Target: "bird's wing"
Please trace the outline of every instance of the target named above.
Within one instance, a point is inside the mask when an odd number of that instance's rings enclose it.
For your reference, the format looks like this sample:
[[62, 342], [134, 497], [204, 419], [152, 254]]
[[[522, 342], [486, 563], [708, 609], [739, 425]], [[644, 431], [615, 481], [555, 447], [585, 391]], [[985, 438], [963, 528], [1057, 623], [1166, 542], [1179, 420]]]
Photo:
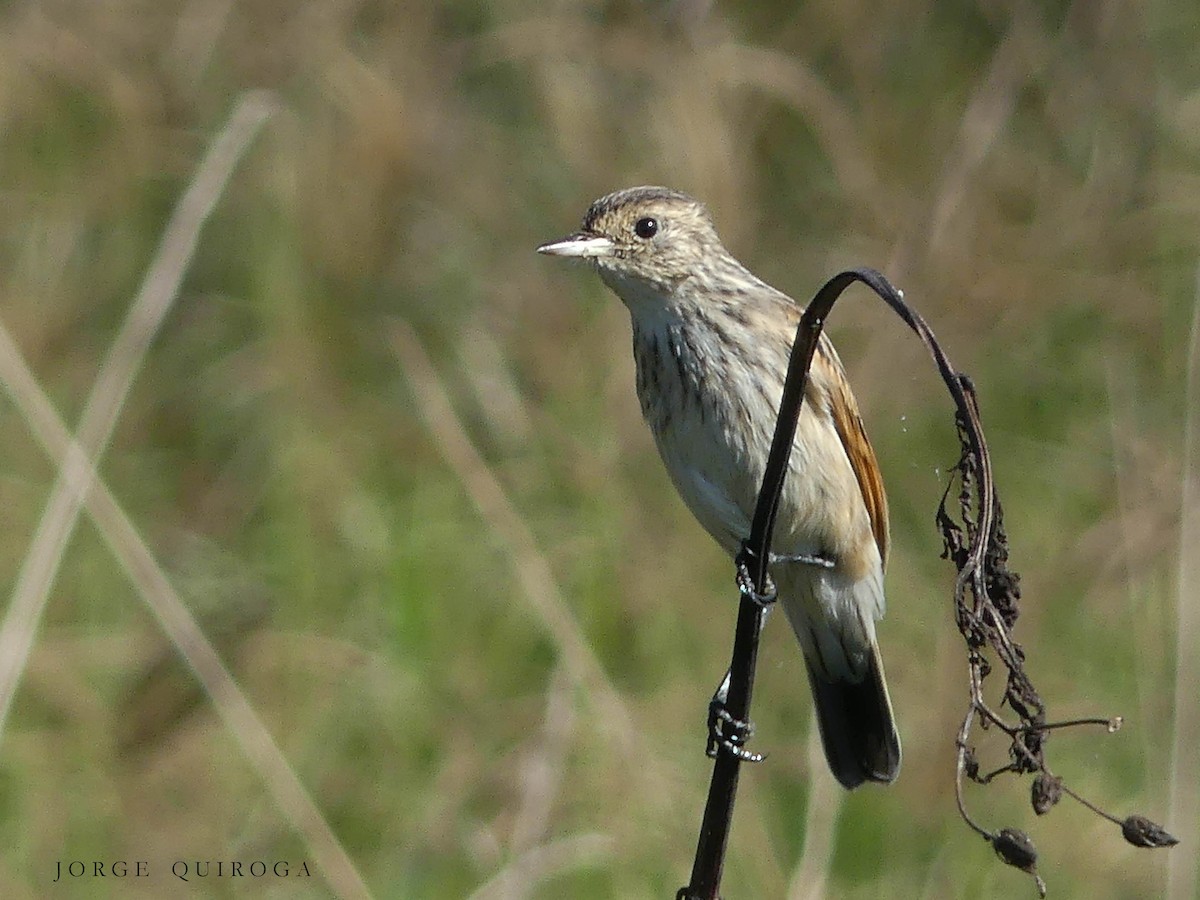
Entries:
[[869, 517], [872, 530], [882, 561], [886, 564], [889, 542], [889, 527], [887, 501], [879, 465], [866, 433], [856, 402], [841, 364], [823, 334], [822, 341], [833, 365], [840, 377], [834, 378], [830, 386], [830, 403], [835, 427], [858, 483]]

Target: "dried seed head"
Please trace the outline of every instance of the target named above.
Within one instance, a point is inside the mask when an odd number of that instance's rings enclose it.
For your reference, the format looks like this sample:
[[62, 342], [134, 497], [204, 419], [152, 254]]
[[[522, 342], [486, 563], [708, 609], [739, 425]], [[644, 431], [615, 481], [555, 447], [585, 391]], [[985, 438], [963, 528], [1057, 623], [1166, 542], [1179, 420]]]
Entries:
[[1033, 781], [1031, 793], [1032, 806], [1036, 814], [1040, 816], [1046, 813], [1061, 799], [1063, 792], [1063, 783], [1060, 777], [1041, 773]]
[[1046, 885], [1036, 871], [1037, 852], [1030, 838], [1023, 832], [1016, 829], [1005, 828], [991, 838], [993, 849], [1004, 862], [1029, 874], [1034, 878], [1041, 897], [1046, 897]]
[[1127, 842], [1137, 847], [1150, 848], [1158, 848], [1175, 846], [1179, 842], [1176, 838], [1155, 823], [1139, 815], [1131, 815], [1122, 822], [1122, 832]]

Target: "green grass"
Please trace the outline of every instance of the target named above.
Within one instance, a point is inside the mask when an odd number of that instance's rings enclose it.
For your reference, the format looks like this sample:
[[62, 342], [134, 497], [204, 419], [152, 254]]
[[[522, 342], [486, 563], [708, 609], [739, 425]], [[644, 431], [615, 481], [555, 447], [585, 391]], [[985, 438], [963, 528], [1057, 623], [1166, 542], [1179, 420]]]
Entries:
[[[667, 897], [687, 878], [710, 767], [702, 754], [704, 705], [726, 662], [735, 610], [730, 568], [675, 498], [636, 409], [626, 315], [593, 277], [533, 255], [536, 243], [571, 230], [595, 195], [632, 183], [665, 182], [706, 199], [730, 248], [755, 271], [802, 299], [842, 265], [874, 265], [896, 280], [978, 386], [1026, 605], [1018, 631], [1053, 717], [1123, 714], [1120, 734], [1055, 735], [1050, 760], [1080, 791], [1116, 812], [1167, 818], [1173, 711], [1176, 586], [1185, 380], [1200, 219], [1192, 13], [1166, 6], [1047, 4], [1011, 15], [987, 3], [773, 3], [688, 18], [703, 4], [560, 6], [539, 14], [505, 3], [288, 5], [210, 0], [156, 7], [118, 2], [0, 6], [0, 315], [53, 404], [73, 427], [179, 198], [245, 89], [269, 87], [278, 105], [224, 189], [121, 415], [99, 472], [213, 642], [374, 896], [405, 898], [480, 896]], [[5, 896], [163, 896], [173, 859], [309, 859], [313, 878], [200, 884], [202, 895], [329, 896], [312, 848], [173, 650], [89, 519], [70, 540], [0, 742], [0, 892]], [[932, 518], [955, 449], [948, 403], [915, 342], [863, 291], [840, 303], [832, 325], [889, 482], [895, 540], [883, 641], [905, 748], [905, 771], [894, 788], [835, 797], [825, 892], [838, 897], [1012, 897], [1034, 889], [958, 822], [953, 795], [953, 737], [965, 703], [964, 662]], [[754, 712], [767, 762], [744, 773], [724, 886], [726, 897], [784, 897], [804, 853], [808, 805], [826, 771], [809, 769], [807, 686], [790, 635], [771, 622]], [[1022, 783], [970, 792], [977, 817], [1032, 833], [1053, 898], [1162, 896], [1168, 855], [1126, 847], [1113, 827], [1069, 802], [1035, 822]], [[10, 595], [56, 473], [11, 400], [0, 401], [0, 580]], [[430, 393], [393, 337], [398, 321], [413, 329], [465, 435], [519, 522], [496, 515], [428, 422]], [[152, 878], [50, 885], [56, 860], [151, 859]], [[1200, 822], [1166, 821], [1192, 855]], [[572, 628], [599, 670], [571, 654]], [[637, 727], [620, 738], [620, 709]]]

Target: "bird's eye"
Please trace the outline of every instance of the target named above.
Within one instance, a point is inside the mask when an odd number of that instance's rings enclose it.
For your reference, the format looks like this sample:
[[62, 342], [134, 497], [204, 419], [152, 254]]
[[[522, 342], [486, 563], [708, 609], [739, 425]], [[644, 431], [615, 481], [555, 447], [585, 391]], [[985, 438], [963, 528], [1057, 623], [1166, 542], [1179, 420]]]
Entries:
[[637, 236], [643, 239], [650, 239], [658, 232], [659, 224], [655, 218], [649, 217], [644, 217], [637, 221], [634, 229]]

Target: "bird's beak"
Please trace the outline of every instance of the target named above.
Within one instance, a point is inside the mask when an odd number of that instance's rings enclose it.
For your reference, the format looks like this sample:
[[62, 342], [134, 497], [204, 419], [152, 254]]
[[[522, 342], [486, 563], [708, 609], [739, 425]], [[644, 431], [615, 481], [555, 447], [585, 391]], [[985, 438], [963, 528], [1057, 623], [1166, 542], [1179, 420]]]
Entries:
[[567, 257], [594, 258], [612, 256], [616, 246], [611, 239], [586, 232], [580, 232], [559, 240], [547, 243], [537, 247], [537, 252], [544, 254]]

